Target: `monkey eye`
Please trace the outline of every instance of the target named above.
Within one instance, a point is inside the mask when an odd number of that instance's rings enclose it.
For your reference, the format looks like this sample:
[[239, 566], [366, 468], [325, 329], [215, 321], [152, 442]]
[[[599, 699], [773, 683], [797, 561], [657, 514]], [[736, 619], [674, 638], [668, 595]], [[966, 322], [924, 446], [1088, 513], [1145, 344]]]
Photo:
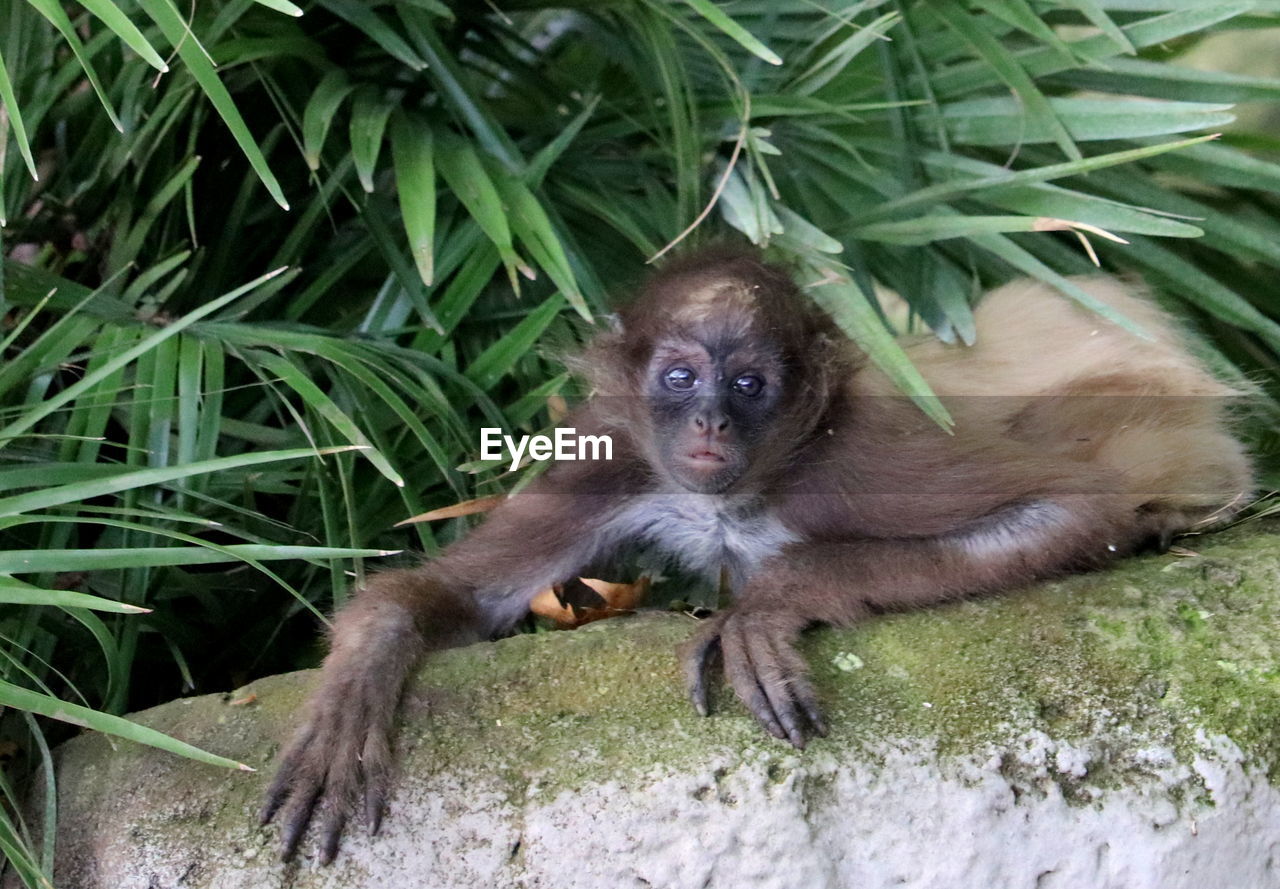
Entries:
[[683, 367], [677, 367], [667, 371], [664, 377], [665, 384], [669, 389], [676, 390], [687, 390], [692, 388], [696, 381], [696, 375], [691, 369]]
[[759, 394], [764, 386], [764, 382], [760, 377], [753, 375], [743, 375], [734, 380], [732, 387], [735, 392], [749, 397], [753, 397]]

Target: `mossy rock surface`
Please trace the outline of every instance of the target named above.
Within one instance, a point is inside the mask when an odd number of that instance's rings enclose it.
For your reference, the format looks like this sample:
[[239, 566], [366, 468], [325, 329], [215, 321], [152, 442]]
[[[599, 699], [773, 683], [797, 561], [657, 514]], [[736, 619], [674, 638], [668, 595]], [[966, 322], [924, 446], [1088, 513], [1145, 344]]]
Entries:
[[232, 693], [175, 701], [137, 715], [139, 721], [258, 768], [257, 774], [228, 772], [99, 735], [85, 735], [61, 747], [56, 885], [62, 889], [264, 889], [268, 887], [836, 887], [967, 887], [1163, 889], [1280, 885], [1280, 791], [1280, 524], [1255, 523], [1183, 544], [1199, 554], [1150, 556], [999, 597], [880, 618], [856, 629], [815, 631], [804, 644], [834, 731], [801, 754], [768, 737], [725, 694], [711, 719], [694, 716], [680, 686], [672, 650], [693, 628], [685, 615], [653, 614], [595, 624], [575, 632], [527, 635], [444, 653], [427, 665], [405, 706], [401, 776], [381, 836], [372, 841], [356, 826], [332, 867], [319, 867], [310, 844], [293, 864], [277, 861], [277, 828], [257, 828], [255, 814], [276, 753], [291, 730], [315, 674], [306, 672], [263, 679]]

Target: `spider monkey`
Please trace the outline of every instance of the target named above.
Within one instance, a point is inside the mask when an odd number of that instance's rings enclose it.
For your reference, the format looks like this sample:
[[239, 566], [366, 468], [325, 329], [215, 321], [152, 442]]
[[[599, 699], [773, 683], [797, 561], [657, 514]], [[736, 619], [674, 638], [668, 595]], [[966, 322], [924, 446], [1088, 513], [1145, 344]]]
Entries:
[[653, 277], [621, 315], [618, 329], [599, 336], [581, 361], [593, 393], [566, 424], [614, 440], [612, 461], [560, 462], [434, 561], [373, 576], [336, 618], [331, 647], [301, 728], [284, 753], [261, 815], [264, 823], [281, 814], [284, 856], [292, 856], [311, 821], [317, 821], [323, 862], [334, 858], [345, 822], [361, 807], [371, 834], [379, 827], [390, 782], [394, 715], [408, 676], [425, 653], [505, 634], [526, 614], [531, 597], [627, 544], [652, 545], [714, 578], [726, 571], [736, 595], [731, 606], [701, 624], [679, 654], [693, 706], [705, 716], [713, 665], [767, 732], [798, 747], [829, 730], [795, 643], [803, 628], [815, 623], [850, 624], [875, 613], [1005, 589], [1064, 572], [1092, 569], [1236, 510], [1251, 486], [1249, 462], [1225, 421], [1224, 397], [1234, 393], [1203, 369], [1180, 344], [1170, 321], [1126, 284], [1104, 277], [1077, 282], [1146, 330], [1146, 341], [1027, 280], [988, 293], [975, 314], [981, 341], [967, 350], [931, 339], [908, 346], [909, 355], [957, 420], [952, 434], [939, 428], [869, 363], [783, 271], [751, 253], [719, 249], [680, 260]]

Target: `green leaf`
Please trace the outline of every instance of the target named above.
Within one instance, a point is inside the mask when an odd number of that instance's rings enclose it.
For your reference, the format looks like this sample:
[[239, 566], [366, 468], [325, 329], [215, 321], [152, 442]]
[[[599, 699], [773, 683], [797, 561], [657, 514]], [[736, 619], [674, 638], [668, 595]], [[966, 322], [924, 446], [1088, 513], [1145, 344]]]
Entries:
[[163, 32], [224, 122], [242, 151], [272, 197], [283, 209], [290, 209], [278, 181], [271, 171], [260, 147], [254, 139], [229, 92], [218, 77], [207, 55], [169, 0], [138, 0], [138, 2]]
[[825, 86], [842, 73], [856, 57], [875, 41], [884, 39], [887, 32], [901, 21], [901, 13], [894, 11], [885, 14], [864, 26], [852, 29], [852, 33], [827, 51], [788, 85], [787, 92], [800, 96], [808, 96]]
[[836, 254], [843, 252], [843, 245], [839, 242], [786, 206], [777, 205], [774, 209], [783, 227], [782, 235], [777, 242], [784, 245], [789, 241], [794, 244], [809, 250], [823, 253]]
[[426, 288], [415, 269], [406, 260], [402, 247], [394, 238], [387, 221], [395, 213], [379, 194], [370, 196], [366, 205], [361, 212], [361, 216], [373, 240], [422, 321], [428, 328], [438, 331], [442, 329], [429, 303]]
[[[1195, 0], [1166, 14], [1140, 19], [1121, 28], [1132, 45], [1139, 49], [1157, 45], [1208, 29], [1218, 23], [1229, 20], [1255, 8], [1252, 0], [1222, 3], [1205, 3]], [[940, 98], [976, 93], [983, 87], [1001, 83], [1002, 77], [988, 65], [975, 62], [965, 65], [957, 65], [929, 78], [932, 89]], [[1012, 53], [1012, 58], [1032, 77], [1039, 78], [1071, 68], [1072, 64], [1049, 46]], [[1068, 43], [1076, 56], [1093, 60], [1095, 64], [1120, 54], [1123, 50], [1110, 36], [1100, 34]]]
[[[743, 176], [742, 165], [738, 165], [730, 172], [717, 202], [717, 206], [726, 223], [746, 235], [751, 242], [759, 246], [767, 245], [771, 237], [784, 231], [783, 225], [776, 215], [759, 182], [751, 182], [752, 175]], [[726, 164], [720, 161], [717, 165], [717, 178], [723, 174]]]
[[565, 300], [560, 294], [555, 294], [531, 312], [507, 334], [488, 348], [467, 367], [465, 375], [483, 389], [490, 389], [522, 358], [533, 348], [542, 334], [563, 308]]
[[28, 0], [41, 14], [53, 24], [70, 47], [113, 125], [119, 132], [124, 133], [124, 128], [88, 55], [71, 21], [62, 7], [56, 0]]
[[732, 19], [709, 0], [685, 0], [697, 13], [736, 42], [753, 54], [772, 65], [781, 65], [784, 60]]
[[349, 135], [353, 158], [360, 183], [366, 193], [372, 193], [374, 189], [373, 178], [387, 123], [394, 105], [380, 96], [378, 92], [369, 87], [356, 92], [349, 123]]
[[1046, 227], [1040, 218], [1020, 216], [939, 215], [935, 216], [924, 216], [902, 221], [879, 223], [858, 227], [853, 230], [854, 236], [862, 239], [902, 245], [920, 245], [939, 240], [994, 233], [1022, 232], [1061, 230], [1055, 227]]
[[1030, 115], [1012, 98], [992, 97], [952, 103], [943, 107], [942, 116], [952, 140], [964, 144], [997, 146], [1013, 144], [1033, 144], [1057, 141], [1057, 127], [1063, 126], [1073, 139], [1080, 141], [1129, 139], [1224, 127], [1234, 120], [1228, 105], [1188, 102], [1157, 101], [1134, 99], [1053, 98], [1047, 101], [1055, 116], [1052, 125], [1042, 117]]
[[898, 343], [885, 327], [870, 301], [872, 296], [865, 294], [839, 267], [808, 265], [804, 285], [807, 293], [830, 314], [840, 328], [865, 352], [868, 357], [902, 392], [913, 400], [928, 416], [945, 429], [955, 424], [949, 413]]
[[355, 422], [297, 366], [287, 358], [270, 352], [259, 352], [253, 358], [276, 375], [314, 411], [330, 423], [339, 434], [353, 445], [362, 450], [363, 454], [382, 475], [398, 487], [404, 487], [404, 480], [387, 459], [369, 440]]
[[1084, 69], [1069, 71], [1054, 76], [1054, 81], [1092, 90], [1139, 95], [1163, 99], [1231, 103], [1253, 101], [1274, 101], [1280, 97], [1280, 78], [1251, 76], [1219, 71], [1210, 71], [1142, 59], [1119, 58], [1108, 61], [1106, 70]]
[[[1028, 127], [1047, 134], [1047, 140], [1055, 142], [1070, 159], [1079, 160], [1082, 155], [1062, 121], [1058, 119], [1053, 107], [1015, 57], [1009, 53], [960, 6], [957, 0], [941, 0], [930, 7], [939, 15], [1016, 94], [1021, 105], [1019, 119], [1025, 119]], [[1020, 140], [1010, 138], [1010, 134], [1021, 135], [1017, 129], [1004, 132], [1003, 140], [996, 144], [1007, 144]]]
[[136, 547], [116, 549], [101, 548], [76, 550], [0, 550], [0, 573], [24, 573], [111, 570], [144, 566], [158, 567], [214, 564], [242, 561], [301, 560], [319, 560], [386, 556], [390, 551], [333, 547], [321, 547], [248, 544], [234, 544], [223, 546], [194, 546]]
[[302, 128], [304, 157], [309, 168], [314, 171], [319, 169], [321, 152], [334, 116], [344, 99], [355, 87], [342, 69], [333, 69], [323, 77], [310, 97], [304, 110]]
[[567, 299], [576, 312], [588, 322], [594, 320], [576, 279], [558, 234], [538, 199], [521, 181], [509, 176], [498, 176], [494, 181], [508, 209], [508, 220], [521, 243]]
[[531, 279], [535, 273], [515, 251], [506, 209], [492, 180], [470, 144], [452, 135], [441, 134], [437, 141], [436, 166], [452, 192], [498, 250], [514, 289], [519, 290], [517, 271]]
[[88, 594], [65, 590], [41, 589], [8, 577], [0, 577], [0, 603], [22, 605], [45, 605], [69, 608], [77, 608], [126, 614], [149, 613], [149, 609]]
[[1066, 5], [1079, 10], [1092, 24], [1096, 26], [1125, 52], [1131, 55], [1136, 53], [1136, 49], [1128, 37], [1106, 13], [1102, 4], [1093, 0], [1065, 0]]
[[[1079, 160], [1043, 166], [1015, 172], [1000, 169], [990, 175], [937, 183], [884, 203], [862, 215], [862, 219], [867, 222], [893, 214], [912, 207], [939, 203], [986, 191], [1045, 182], [1152, 157], [1172, 151], [1189, 148], [1217, 138], [1211, 135], [1095, 156]], [[926, 153], [922, 156], [926, 163], [945, 161], [943, 153]], [[881, 143], [877, 146], [892, 152], [896, 150], [891, 143]]]
[[994, 17], [1015, 27], [1061, 54], [1064, 59], [1074, 63], [1074, 55], [1069, 45], [1062, 40], [1054, 30], [1039, 17], [1026, 0], [972, 0], [975, 4]]
[[0, 516], [13, 516], [152, 485], [165, 484], [204, 474], [279, 461], [302, 460], [353, 449], [340, 447], [315, 449], [308, 448], [246, 453], [234, 456], [210, 459], [180, 466], [170, 466], [119, 472], [100, 478], [90, 477], [86, 479], [0, 499]]
[[164, 750], [193, 760], [227, 768], [254, 771], [249, 766], [206, 751], [126, 719], [67, 702], [0, 680], [0, 705], [34, 713], [75, 725], [88, 728]]
[[484, 101], [473, 96], [463, 79], [463, 71], [452, 53], [447, 50], [436, 32], [436, 23], [429, 12], [400, 3], [396, 9], [408, 29], [410, 37], [429, 63], [427, 73], [456, 112], [473, 132], [483, 149], [501, 162], [510, 173], [520, 173], [525, 165], [514, 142], [506, 132], [491, 116]]
[[98, 18], [145, 61], [160, 72], [168, 72], [168, 66], [141, 32], [117, 5], [109, 0], [80, 0], [81, 5]]
[[582, 110], [569, 121], [530, 161], [524, 173], [525, 182], [532, 188], [538, 187], [551, 167], [578, 135], [591, 117], [600, 101], [600, 96], [596, 95], [584, 104]]
[[416, 71], [421, 71], [427, 67], [427, 62], [411, 48], [405, 40], [395, 31], [363, 0], [319, 0], [320, 5], [347, 21], [363, 32], [390, 55]]
[[280, 268], [258, 278], [212, 301], [142, 339], [133, 346], [103, 364], [40, 405], [31, 408], [18, 418], [0, 429], [0, 448], [7, 444], [9, 440], [33, 427], [37, 422], [67, 403], [72, 401], [110, 375], [202, 318], [229, 304], [285, 270]]
[[256, 0], [254, 1], [266, 7], [293, 17], [300, 17], [304, 14], [302, 9], [288, 0]]
[[430, 286], [434, 277], [434, 248], [436, 205], [436, 191], [433, 136], [428, 124], [420, 118], [397, 113], [391, 123], [391, 146], [402, 221], [408, 237], [409, 247], [420, 277], [424, 284]]
[[[31, 151], [20, 108], [2, 55], [0, 55], [0, 101], [2, 101], [20, 153], [33, 179], [39, 181], [39, 175]], [[0, 144], [5, 136], [4, 130], [0, 128]], [[4, 216], [4, 208], [0, 205], [0, 216]]]

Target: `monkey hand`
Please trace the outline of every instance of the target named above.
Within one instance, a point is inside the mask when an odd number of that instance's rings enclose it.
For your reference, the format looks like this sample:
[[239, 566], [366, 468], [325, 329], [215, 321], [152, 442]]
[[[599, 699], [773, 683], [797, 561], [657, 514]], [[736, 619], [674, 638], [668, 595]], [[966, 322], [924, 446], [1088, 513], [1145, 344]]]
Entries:
[[371, 835], [378, 833], [391, 773], [390, 735], [395, 698], [388, 704], [386, 690], [377, 687], [379, 678], [366, 669], [326, 669], [305, 720], [281, 758], [279, 768], [267, 792], [259, 820], [264, 825], [280, 814], [283, 860], [291, 859], [313, 818], [319, 823], [320, 861], [327, 865], [335, 857], [346, 822], [362, 800], [366, 825]]
[[827, 728], [813, 688], [807, 677], [807, 666], [793, 646], [805, 622], [782, 612], [748, 611], [732, 608], [705, 620], [692, 639], [680, 647], [679, 652], [687, 687], [694, 706], [701, 715], [709, 714], [707, 675], [718, 651], [721, 656], [726, 680], [766, 731], [802, 750], [809, 735], [826, 736]]

